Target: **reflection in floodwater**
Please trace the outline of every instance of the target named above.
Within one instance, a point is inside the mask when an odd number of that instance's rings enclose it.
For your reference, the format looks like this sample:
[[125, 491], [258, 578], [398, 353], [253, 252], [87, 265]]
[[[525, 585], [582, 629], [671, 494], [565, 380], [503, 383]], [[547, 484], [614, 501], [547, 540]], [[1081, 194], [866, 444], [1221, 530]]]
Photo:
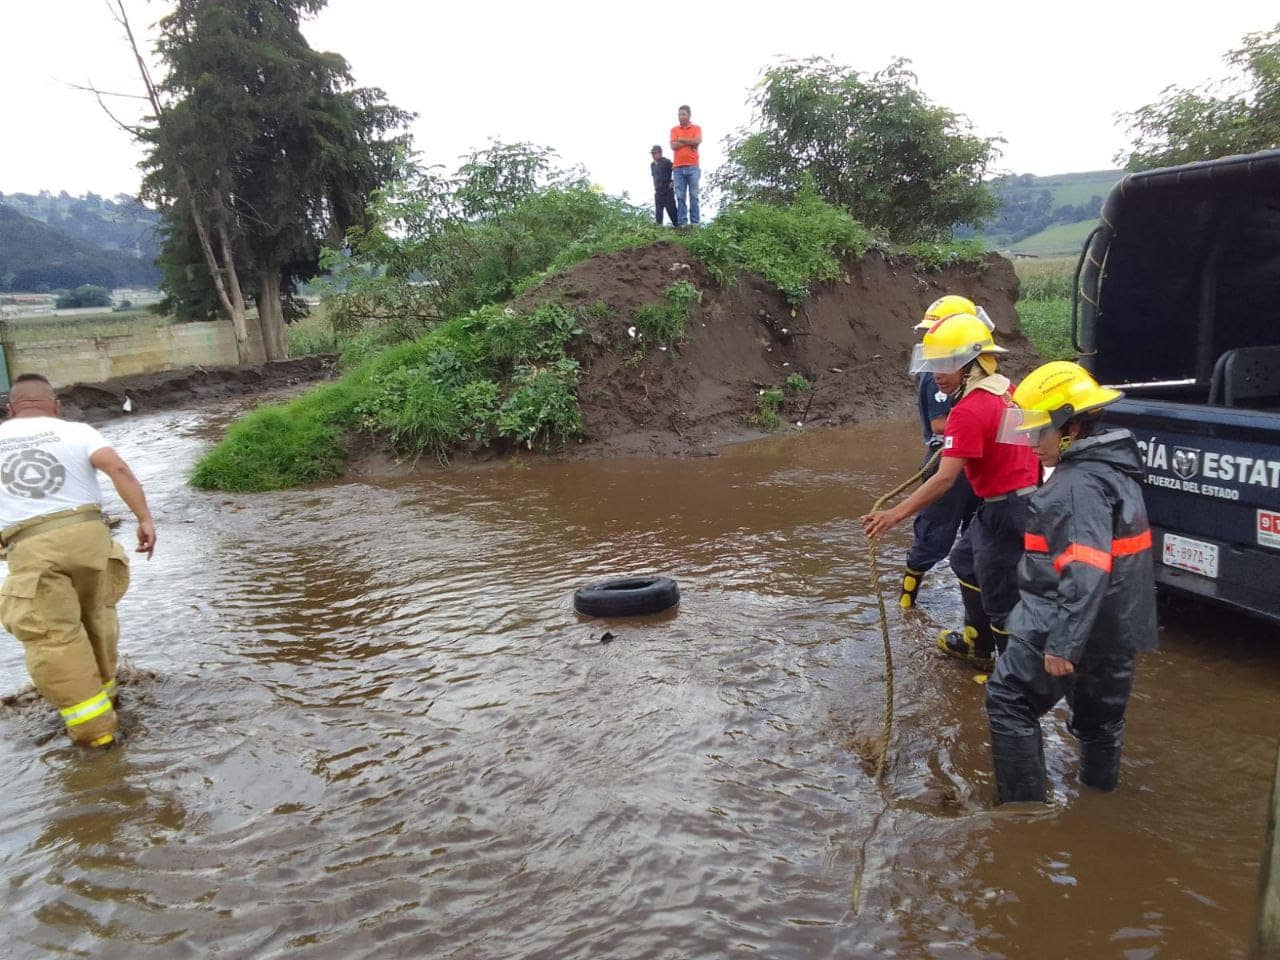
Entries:
[[[106, 433], [138, 469], [161, 525], [156, 560], [135, 565], [134, 588], [122, 606], [123, 650], [151, 675], [125, 687], [125, 748], [83, 757], [52, 734], [57, 719], [37, 705], [0, 710], [6, 956], [221, 957], [1243, 957], [1249, 933], [1280, 694], [1280, 651], [1266, 629], [1194, 609], [1166, 608], [1163, 650], [1140, 661], [1121, 790], [1104, 797], [1077, 787], [1075, 751], [1060, 712], [1045, 723], [1054, 808], [993, 811], [982, 690], [965, 669], [932, 653], [931, 634], [960, 613], [948, 573], [926, 582], [919, 615], [892, 613], [899, 688], [896, 733], [883, 793], [860, 758], [879, 733], [884, 683], [876, 610], [855, 517], [916, 463], [908, 427], [863, 428], [771, 440], [702, 460], [516, 464], [264, 496], [205, 495], [185, 488], [184, 473], [209, 436], [208, 415], [173, 413], [114, 423]], [[572, 613], [572, 588], [593, 578], [645, 570], [678, 577], [684, 599], [677, 615], [602, 625]], [[25, 683], [17, 642], [0, 643], [0, 692]], [[886, 801], [889, 808], [868, 850], [859, 911], [850, 906], [864, 840]], [[905, 533], [885, 548], [884, 585], [892, 591]]]

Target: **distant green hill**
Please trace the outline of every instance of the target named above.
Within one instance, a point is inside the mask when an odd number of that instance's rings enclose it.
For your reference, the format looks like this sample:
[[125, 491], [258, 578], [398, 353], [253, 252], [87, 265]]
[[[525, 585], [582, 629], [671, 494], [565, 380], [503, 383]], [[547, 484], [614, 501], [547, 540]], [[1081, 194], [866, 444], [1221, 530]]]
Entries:
[[60, 232], [99, 248], [122, 251], [152, 262], [160, 251], [157, 230], [160, 219], [159, 213], [147, 207], [135, 198], [124, 194], [108, 200], [91, 192], [79, 197], [72, 196], [63, 190], [56, 195], [44, 189], [37, 194], [12, 193], [0, 195], [0, 202], [15, 209], [26, 216], [40, 221]]
[[1067, 224], [1056, 224], [1007, 246], [997, 246], [1001, 250], [1038, 256], [1078, 255], [1087, 236], [1097, 223], [1096, 218]]
[[1095, 196], [1105, 198], [1112, 188], [1126, 173], [1122, 170], [1101, 170], [1044, 176], [1024, 175], [1003, 178], [997, 182], [997, 191], [1004, 196], [1015, 198], [1022, 194], [1048, 190], [1051, 196], [1051, 204], [1055, 208], [1067, 205], [1078, 205], [1087, 203]]
[[[1001, 203], [997, 214], [980, 234], [993, 248], [1020, 251], [1029, 243], [1025, 252], [1040, 252], [1046, 243], [1053, 247], [1062, 246], [1077, 235], [1082, 239], [1087, 230], [1052, 230], [1060, 225], [1089, 224], [1096, 221], [1102, 202], [1124, 173], [1120, 169], [1061, 174], [1041, 177], [1029, 174], [1006, 176], [993, 181], [992, 187]], [[1052, 253], [1064, 252], [1053, 248]]]
[[158, 282], [159, 272], [149, 261], [119, 250], [107, 250], [68, 235], [22, 213], [7, 204], [0, 204], [0, 290], [34, 292], [73, 288], [85, 284], [94, 284], [110, 288], [130, 285], [153, 286]]

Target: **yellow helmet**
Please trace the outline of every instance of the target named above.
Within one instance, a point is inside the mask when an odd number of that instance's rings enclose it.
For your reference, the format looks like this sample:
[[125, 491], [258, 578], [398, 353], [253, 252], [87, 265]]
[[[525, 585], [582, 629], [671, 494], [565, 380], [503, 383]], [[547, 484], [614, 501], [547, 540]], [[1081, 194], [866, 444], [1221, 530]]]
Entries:
[[959, 314], [977, 316], [990, 330], [994, 330], [994, 326], [983, 308], [975, 304], [972, 300], [959, 295], [947, 294], [935, 300], [926, 310], [923, 320], [912, 329], [919, 331], [927, 330], [943, 319]]
[[954, 373], [980, 357], [1009, 352], [994, 343], [991, 331], [974, 313], [959, 313], [944, 318], [933, 324], [914, 348], [909, 367], [910, 373]]
[[1018, 442], [1018, 435], [1024, 443], [1045, 428], [1059, 429], [1073, 417], [1086, 412], [1100, 409], [1123, 396], [1120, 391], [1100, 386], [1090, 374], [1075, 362], [1053, 361], [1040, 366], [1026, 377], [1015, 390], [1012, 398], [1018, 409], [1009, 410], [1000, 434], [1008, 442]]

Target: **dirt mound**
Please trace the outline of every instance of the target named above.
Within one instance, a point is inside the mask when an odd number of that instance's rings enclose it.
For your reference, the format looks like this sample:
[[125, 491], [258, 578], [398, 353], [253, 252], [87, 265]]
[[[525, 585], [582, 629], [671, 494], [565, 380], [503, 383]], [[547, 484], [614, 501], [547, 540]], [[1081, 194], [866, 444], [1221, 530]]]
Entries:
[[132, 413], [189, 405], [203, 401], [237, 395], [252, 394], [330, 376], [334, 365], [333, 358], [307, 357], [249, 367], [199, 367], [119, 378], [96, 384], [79, 383], [57, 390], [65, 415], [71, 419], [98, 423], [121, 415], [127, 397]]
[[[960, 293], [984, 306], [996, 324], [998, 341], [1013, 353], [1002, 367], [1017, 377], [1036, 364], [1034, 349], [1021, 334], [1015, 308], [1019, 283], [1010, 263], [993, 253], [980, 263], [928, 271], [910, 259], [871, 254], [846, 264], [842, 279], [821, 285], [795, 310], [760, 278], [748, 276], [732, 287], [719, 288], [702, 265], [673, 243], [595, 256], [524, 296], [522, 306], [552, 301], [578, 310], [589, 335], [573, 352], [583, 365], [579, 389], [586, 438], [575, 448], [581, 455], [699, 453], [764, 433], [756, 421], [759, 390], [782, 386], [789, 374], [799, 373], [811, 383], [811, 391], [788, 395], [780, 414], [784, 424], [831, 425], [879, 419], [905, 419], [914, 416], [914, 384], [906, 369], [909, 353], [918, 336], [912, 329], [930, 303], [945, 292]], [[629, 333], [637, 307], [663, 303], [667, 286], [686, 278], [703, 292], [703, 302], [692, 312], [686, 343], [666, 350], [640, 347]]]

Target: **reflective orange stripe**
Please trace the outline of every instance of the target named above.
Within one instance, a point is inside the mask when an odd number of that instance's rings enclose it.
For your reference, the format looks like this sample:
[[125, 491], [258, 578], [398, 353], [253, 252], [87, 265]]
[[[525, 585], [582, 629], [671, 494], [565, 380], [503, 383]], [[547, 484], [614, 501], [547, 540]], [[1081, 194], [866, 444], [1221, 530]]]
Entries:
[[1112, 558], [1111, 553], [1081, 544], [1072, 543], [1064, 552], [1054, 559], [1054, 570], [1060, 574], [1067, 565], [1073, 562], [1082, 562], [1109, 573], [1112, 568]]
[[[1067, 565], [1073, 562], [1083, 562], [1109, 573], [1112, 568], [1112, 558], [1133, 555], [1152, 548], [1152, 532], [1148, 529], [1139, 534], [1113, 540], [1109, 552], [1081, 544], [1072, 543], [1053, 561], [1054, 569], [1060, 574]], [[1046, 537], [1038, 534], [1024, 533], [1024, 547], [1025, 551], [1049, 553], [1049, 545]]]
[[1127, 556], [1138, 553], [1152, 548], [1152, 535], [1148, 528], [1141, 533], [1130, 537], [1117, 539], [1113, 541], [1111, 553], [1113, 557]]

